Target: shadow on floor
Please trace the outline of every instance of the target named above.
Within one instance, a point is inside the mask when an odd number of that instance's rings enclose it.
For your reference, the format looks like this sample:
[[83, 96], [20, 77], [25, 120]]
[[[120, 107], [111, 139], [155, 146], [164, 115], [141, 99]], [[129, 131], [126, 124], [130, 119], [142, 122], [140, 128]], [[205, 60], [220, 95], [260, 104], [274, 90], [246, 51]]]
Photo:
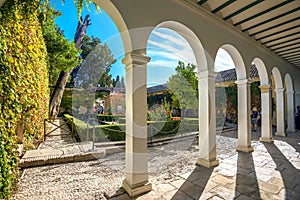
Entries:
[[253, 199], [261, 199], [257, 178], [255, 170], [253, 158], [251, 153], [238, 152], [237, 168], [236, 179], [235, 193], [235, 197], [239, 197], [239, 199], [247, 199], [247, 197]]
[[192, 199], [199, 199], [201, 196], [213, 171], [213, 168], [207, 168], [200, 166], [196, 166], [196, 167], [190, 175], [186, 180], [181, 186], [171, 199], [173, 200]]
[[278, 136], [274, 136], [274, 139], [287, 142], [290, 145], [298, 152], [300, 152], [300, 132], [299, 130], [295, 132], [287, 132], [286, 135], [287, 135], [286, 137]]
[[300, 171], [291, 164], [290, 162], [278, 148], [274, 143], [263, 143], [266, 149], [267, 149], [269, 153], [276, 165], [276, 170], [279, 171], [283, 180], [286, 191], [285, 199], [300, 199]]

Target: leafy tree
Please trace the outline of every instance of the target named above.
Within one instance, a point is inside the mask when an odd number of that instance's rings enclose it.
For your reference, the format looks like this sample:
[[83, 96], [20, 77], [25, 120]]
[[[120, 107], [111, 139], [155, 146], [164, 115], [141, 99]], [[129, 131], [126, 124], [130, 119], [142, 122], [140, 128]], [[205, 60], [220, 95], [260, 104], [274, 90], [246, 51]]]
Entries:
[[110, 73], [110, 70], [111, 66], [110, 66], [108, 67], [107, 67], [101, 76], [99, 82], [98, 82], [101, 87], [108, 87], [108, 88], [112, 87], [113, 82], [112, 79], [112, 75], [108, 73]]
[[[0, 8], [0, 92], [0, 161], [0, 199], [10, 199], [11, 191], [16, 185], [18, 168], [17, 165], [17, 158], [18, 154], [17, 147], [17, 134], [16, 130], [20, 121], [24, 126], [24, 136], [23, 141], [25, 147], [33, 145], [33, 141], [43, 134], [43, 120], [47, 117], [49, 93], [48, 95], [47, 67], [46, 58], [47, 52], [42, 33], [41, 24], [38, 19], [38, 12], [37, 10], [42, 0], [6, 0]], [[74, 0], [78, 10], [79, 16], [83, 7], [83, 3], [88, 4], [91, 0]], [[46, 0], [42, 3], [48, 3], [48, 0]]]
[[92, 84], [95, 87], [98, 83], [102, 87], [106, 86], [110, 88], [113, 84], [112, 77], [109, 73], [110, 73], [111, 66], [115, 61], [111, 51], [106, 44], [102, 44], [99, 38], [86, 36], [83, 39], [83, 43], [81, 47], [82, 51], [81, 56], [84, 62], [80, 66], [73, 70], [72, 75], [75, 80], [76, 84], [81, 86], [85, 88]]
[[[74, 3], [77, 8], [78, 19], [79, 17], [80, 19], [80, 15], [84, 6], [84, 5], [88, 8], [89, 8], [89, 4], [92, 3], [95, 7], [98, 12], [100, 12], [100, 7], [99, 9], [98, 5], [93, 2], [91, 1], [93, 0], [74, 0]], [[64, 3], [66, 1], [64, 0], [60, 0]]]
[[186, 67], [183, 62], [179, 61], [178, 65], [176, 68], [176, 74], [171, 76], [167, 84], [169, 92], [171, 93], [172, 103], [173, 108], [180, 108], [184, 111], [182, 112], [183, 114], [185, 109], [197, 108], [198, 106], [198, 81], [195, 72], [196, 65], [188, 64]]
[[55, 23], [56, 17], [61, 16], [60, 12], [56, 10], [48, 4], [44, 5], [41, 5], [41, 8], [39, 10], [39, 20], [42, 27], [42, 31], [45, 43], [47, 48], [47, 52], [49, 79], [49, 85], [54, 86], [57, 81], [61, 71], [69, 71], [79, 64], [80, 59], [78, 55], [80, 51], [76, 48], [74, 43], [65, 38], [64, 33], [60, 29]]
[[226, 99], [226, 103], [227, 107], [226, 109], [227, 117], [234, 121], [236, 121], [237, 117], [237, 113], [238, 99], [237, 86], [236, 84], [228, 87], [225, 87]]
[[117, 75], [115, 80], [114, 78], [113, 81], [113, 87], [117, 87], [116, 86], [120, 79], [119, 75]]
[[[73, 69], [79, 62], [79, 51], [76, 46], [78, 42], [72, 43], [65, 39], [63, 33], [55, 23], [55, 18], [61, 14], [48, 4], [50, 3], [45, 3], [40, 6], [39, 13], [39, 17], [40, 23], [42, 27], [43, 35], [47, 48], [48, 56], [49, 76], [50, 84], [56, 84], [50, 98], [49, 117], [54, 118], [57, 116], [65, 86], [71, 69]], [[85, 19], [85, 23], [89, 24], [89, 21]], [[81, 30], [85, 32], [85, 29]], [[78, 24], [82, 24], [81, 22]]]
[[123, 75], [121, 78], [121, 87], [124, 88], [125, 88], [125, 80]]
[[255, 106], [259, 109], [257, 110], [261, 110], [261, 91], [259, 87], [260, 86], [260, 82], [254, 82], [252, 83], [251, 84], [251, 105], [252, 103], [251, 107]]
[[83, 60], [87, 57], [89, 53], [91, 53], [94, 48], [101, 43], [101, 40], [99, 38], [95, 37], [94, 36], [90, 37], [86, 35], [85, 35], [83, 39], [81, 49], [82, 51], [80, 55]]
[[[238, 92], [237, 85], [235, 84], [231, 86], [229, 86], [224, 88], [225, 90], [226, 97], [219, 98], [217, 97], [218, 100], [223, 99], [222, 102], [218, 102], [217, 100], [217, 103], [222, 103], [226, 105], [226, 109], [228, 117], [234, 120], [236, 120], [238, 111], [237, 109], [238, 107]], [[261, 103], [260, 90], [258, 86], [260, 85], [260, 82], [253, 82], [255, 83], [251, 83], [251, 103], [252, 103], [251, 107], [255, 106], [259, 109], [261, 108], [260, 101]]]
[[123, 75], [120, 80], [120, 76], [118, 74], [116, 77], [116, 79], [113, 79], [113, 87], [118, 88], [125, 88], [125, 79]]

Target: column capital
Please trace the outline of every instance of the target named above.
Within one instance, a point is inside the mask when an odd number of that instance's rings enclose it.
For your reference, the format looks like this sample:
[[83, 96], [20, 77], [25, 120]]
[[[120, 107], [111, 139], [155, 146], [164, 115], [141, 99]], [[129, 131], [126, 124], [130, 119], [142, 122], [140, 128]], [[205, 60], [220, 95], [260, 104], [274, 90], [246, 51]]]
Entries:
[[275, 91], [277, 93], [282, 93], [286, 90], [283, 88], [276, 88]]
[[199, 71], [197, 74], [197, 76], [198, 80], [206, 78], [215, 79], [215, 77], [216, 77], [218, 73], [214, 71], [210, 70], [201, 70], [203, 71]]
[[122, 58], [122, 63], [126, 66], [126, 70], [131, 69], [129, 68], [135, 67], [132, 65], [144, 65], [151, 61], [150, 60], [151, 58], [145, 55], [145, 51], [143, 50], [134, 50], [134, 51], [127, 53], [123, 59]]
[[250, 85], [251, 83], [251, 81], [247, 79], [243, 79], [241, 80], [237, 80], [234, 82], [238, 85], [247, 85], [245, 84]]
[[295, 92], [296, 91], [288, 90], [287, 89], [286, 94], [294, 94]]
[[269, 93], [271, 90], [271, 85], [263, 85], [259, 86], [259, 87], [261, 91], [261, 93]]

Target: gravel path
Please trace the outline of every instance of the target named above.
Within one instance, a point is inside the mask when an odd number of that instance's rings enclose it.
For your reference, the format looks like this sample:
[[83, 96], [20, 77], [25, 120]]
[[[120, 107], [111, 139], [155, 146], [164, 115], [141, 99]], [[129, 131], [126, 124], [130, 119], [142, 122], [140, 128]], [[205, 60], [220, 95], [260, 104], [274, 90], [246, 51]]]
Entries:
[[[94, 161], [62, 164], [47, 166], [31, 168], [25, 170], [18, 185], [18, 189], [12, 199], [17, 200], [22, 200], [65, 199], [105, 199], [119, 192], [122, 193], [121, 184], [125, 175], [124, 171], [125, 167], [125, 153], [121, 152], [109, 156], [105, 158]], [[173, 143], [171, 142], [162, 146], [153, 147], [149, 148], [148, 158], [149, 176], [150, 181], [154, 184], [163, 183], [179, 174], [185, 173], [194, 169], [198, 154], [198, 148], [195, 137], [182, 142]], [[223, 159], [235, 153], [236, 139], [228, 137], [217, 136], [217, 150], [219, 159]]]

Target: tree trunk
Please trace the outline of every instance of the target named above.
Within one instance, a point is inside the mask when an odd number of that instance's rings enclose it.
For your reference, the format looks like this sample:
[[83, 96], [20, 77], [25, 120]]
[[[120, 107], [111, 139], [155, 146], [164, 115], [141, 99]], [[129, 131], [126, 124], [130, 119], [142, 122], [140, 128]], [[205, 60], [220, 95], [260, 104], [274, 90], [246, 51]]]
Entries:
[[[54, 90], [52, 93], [50, 100], [49, 114], [49, 118], [51, 119], [55, 119], [59, 113], [59, 109], [60, 107], [61, 101], [64, 91], [70, 72], [61, 71]], [[79, 48], [82, 46], [82, 42], [84, 37], [86, 34], [86, 30], [89, 25], [91, 25], [89, 18], [89, 15], [87, 15], [82, 23], [82, 17], [81, 19], [78, 23], [78, 24], [74, 38], [74, 42], [76, 47]]]
[[89, 14], [88, 16], [87, 14], [83, 22], [82, 21], [82, 17], [81, 17], [79, 22], [78, 23], [78, 24], [74, 38], [74, 42], [76, 47], [79, 48], [82, 46], [82, 42], [84, 37], [86, 34], [86, 30], [89, 25], [91, 25], [89, 18]]
[[66, 83], [68, 79], [70, 73], [68, 72], [61, 71], [57, 82], [54, 90], [51, 96], [50, 102], [49, 113], [49, 118], [52, 119], [56, 118], [59, 113], [59, 109], [60, 107], [61, 101], [64, 91]]

